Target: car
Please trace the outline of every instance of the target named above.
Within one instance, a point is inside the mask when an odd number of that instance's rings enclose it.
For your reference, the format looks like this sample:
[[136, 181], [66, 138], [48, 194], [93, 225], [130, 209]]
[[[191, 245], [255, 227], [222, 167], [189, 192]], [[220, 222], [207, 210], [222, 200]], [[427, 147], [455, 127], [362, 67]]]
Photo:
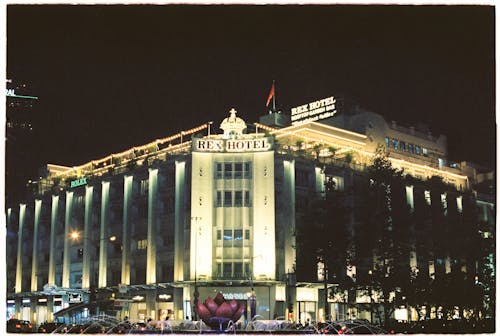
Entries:
[[29, 321], [16, 319], [9, 319], [7, 322], [7, 332], [11, 333], [32, 332], [33, 332], [33, 327], [32, 325]]
[[64, 323], [58, 322], [45, 322], [41, 324], [38, 329], [38, 333], [51, 333], [57, 329], [61, 328], [62, 330], [62, 325], [63, 327]]

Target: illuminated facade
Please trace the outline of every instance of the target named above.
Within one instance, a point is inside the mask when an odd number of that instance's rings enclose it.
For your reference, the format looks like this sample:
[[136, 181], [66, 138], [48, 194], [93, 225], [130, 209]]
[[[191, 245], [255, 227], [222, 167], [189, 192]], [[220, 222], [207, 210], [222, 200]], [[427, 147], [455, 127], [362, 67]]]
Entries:
[[[266, 319], [285, 317], [302, 321], [324, 319], [324, 310], [322, 284], [315, 279], [302, 280], [297, 272], [296, 229], [308, 225], [301, 219], [309, 197], [324, 193], [324, 181], [334, 177], [338, 188], [343, 189], [353, 183], [355, 174], [361, 176], [374, 155], [378, 143], [390, 147], [392, 164], [421, 179], [437, 175], [458, 189], [453, 195], [457, 210], [461, 204], [461, 191], [470, 190], [472, 174], [463, 173], [459, 168], [446, 168], [439, 159], [446, 160], [446, 143], [443, 137], [421, 136], [387, 124], [379, 115], [369, 113], [357, 114], [347, 124], [339, 125], [335, 113], [321, 122], [306, 122], [277, 129], [256, 123], [256, 133], [245, 133], [246, 123], [232, 110], [220, 126], [224, 134], [211, 134], [210, 123], [116, 154], [75, 167], [47, 165], [46, 176], [37, 183], [37, 191], [22, 204], [7, 210], [8, 243], [7, 256], [8, 313], [35, 323], [60, 317], [87, 315], [89, 308], [136, 320], [163, 318], [166, 314], [178, 320], [193, 315], [192, 307], [196, 291], [201, 301], [221, 290], [227, 298], [243, 302], [247, 307], [245, 318], [250, 317], [249, 301], [254, 292], [257, 302], [256, 313]], [[425, 191], [406, 187], [404, 200], [409, 205], [425, 202]], [[408, 260], [408, 265], [430, 270], [433, 266], [414, 250]], [[330, 300], [330, 312], [338, 319], [346, 317], [338, 302]], [[494, 202], [490, 200], [482, 203], [486, 220], [491, 225]], [[314, 105], [315, 111], [332, 106], [333, 96]], [[344, 276], [356, 275], [356, 268], [344, 271]], [[364, 265], [357, 265], [358, 274]], [[306, 113], [304, 106], [299, 113]]]

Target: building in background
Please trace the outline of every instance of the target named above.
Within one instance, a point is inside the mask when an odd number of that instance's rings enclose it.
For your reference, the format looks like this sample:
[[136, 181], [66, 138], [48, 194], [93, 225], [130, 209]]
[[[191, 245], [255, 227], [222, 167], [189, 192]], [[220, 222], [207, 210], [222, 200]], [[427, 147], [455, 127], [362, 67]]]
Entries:
[[[355, 240], [367, 232], [369, 220], [362, 215], [370, 184], [368, 171], [379, 148], [383, 146], [393, 167], [404, 170], [405, 177], [392, 187], [389, 199], [392, 229], [406, 233], [398, 239], [407, 247], [397, 266], [400, 272], [425, 274], [430, 282], [458, 272], [484, 285], [494, 277], [493, 261], [495, 204], [491, 194], [474, 191], [479, 184], [489, 192], [493, 175], [467, 163], [447, 164], [446, 137], [434, 136], [422, 127], [406, 128], [385, 121], [380, 115], [352, 106], [339, 109], [336, 98], [332, 96], [294, 108], [288, 117], [272, 110], [255, 125], [255, 132], [245, 133], [246, 124], [233, 109], [220, 125], [223, 133], [215, 133], [210, 123], [137, 147], [74, 167], [47, 165], [33, 192], [20, 204], [7, 208], [7, 227], [18, 234], [7, 239], [7, 264], [8, 314], [37, 323], [60, 317], [76, 319], [100, 312], [134, 320], [156, 319], [168, 315], [172, 318], [196, 317], [192, 304], [220, 291], [227, 297], [243, 303], [247, 306], [246, 320], [258, 314], [265, 319], [283, 317], [304, 323], [309, 320], [365, 318], [378, 323], [388, 307], [374, 288], [369, 295], [356, 284], [370, 285], [368, 280], [382, 260], [375, 250], [363, 251], [366, 240]], [[342, 224], [349, 233], [334, 239], [351, 241], [352, 253], [330, 265], [328, 277], [316, 255], [304, 254], [301, 233], [317, 229], [309, 222], [312, 200], [325, 200], [328, 185], [333, 185], [350, 212]], [[423, 306], [407, 302], [389, 315], [400, 319], [440, 318], [444, 303], [429, 301]], [[453, 237], [465, 244], [458, 251], [453, 244], [441, 245]], [[461, 317], [467, 313], [470, 304], [457, 305]], [[483, 248], [474, 250], [478, 240]], [[398, 298], [398, 291], [394, 290], [391, 297]], [[428, 183], [438, 179], [436, 186]]]

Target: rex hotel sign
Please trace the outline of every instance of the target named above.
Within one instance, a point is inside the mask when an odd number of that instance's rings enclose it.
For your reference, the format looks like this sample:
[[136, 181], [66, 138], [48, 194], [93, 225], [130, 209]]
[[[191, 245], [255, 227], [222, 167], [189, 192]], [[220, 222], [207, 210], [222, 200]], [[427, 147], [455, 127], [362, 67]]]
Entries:
[[199, 152], [246, 152], [267, 151], [272, 149], [272, 139], [267, 137], [251, 139], [194, 139], [193, 144], [193, 150]]

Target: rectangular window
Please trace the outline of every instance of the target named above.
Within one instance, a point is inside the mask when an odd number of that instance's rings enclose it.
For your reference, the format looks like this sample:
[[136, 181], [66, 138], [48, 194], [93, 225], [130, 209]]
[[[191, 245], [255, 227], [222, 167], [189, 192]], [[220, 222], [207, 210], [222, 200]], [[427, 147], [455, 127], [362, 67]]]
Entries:
[[244, 177], [243, 176], [243, 164], [241, 163], [235, 163], [234, 166], [234, 177], [235, 179]]
[[391, 139], [392, 145], [392, 146], [394, 149], [398, 149], [399, 141], [395, 139]]
[[139, 250], [143, 250], [147, 248], [147, 239], [141, 239], [143, 240], [138, 240], [137, 243], [137, 249]]
[[232, 240], [232, 230], [224, 230], [224, 239], [225, 241], [229, 241]]
[[232, 264], [230, 263], [225, 262], [224, 264], [223, 262], [223, 275], [226, 277], [231, 277], [232, 273]]
[[248, 275], [250, 274], [250, 264], [248, 263], [244, 263], [245, 274]]
[[389, 137], [385, 137], [385, 143], [388, 148], [390, 144], [390, 140]]
[[457, 204], [457, 209], [458, 213], [462, 213], [463, 212], [462, 197], [463, 196], [457, 196], [456, 200]]
[[250, 194], [248, 190], [247, 190], [245, 191], [244, 192], [244, 205], [245, 207], [249, 207], [251, 203], [250, 200]]
[[426, 156], [427, 157], [429, 153], [428, 154], [428, 149], [426, 148], [422, 148], [422, 152], [423, 156]]
[[143, 179], [145, 180], [141, 180], [140, 185], [140, 192], [141, 196], [147, 195], [148, 193], [149, 184], [149, 180], [147, 179]]
[[400, 141], [399, 144], [399, 149], [403, 151], [406, 151], [406, 143], [402, 141]]
[[408, 152], [413, 153], [414, 153], [414, 145], [412, 144], [408, 144]]
[[237, 241], [242, 241], [243, 239], [243, 230], [239, 229], [235, 229], [237, 230], [234, 230], [234, 240]]
[[222, 233], [221, 230], [217, 230], [217, 240], [221, 240], [222, 239], [221, 235], [222, 237]]
[[224, 206], [227, 207], [231, 207], [232, 205], [232, 192], [230, 191], [224, 191]]
[[245, 162], [244, 165], [244, 178], [251, 178], [251, 167], [249, 162]]
[[237, 262], [235, 263], [234, 264], [234, 274], [236, 277], [240, 277], [243, 276], [243, 267], [242, 263]]
[[243, 196], [242, 191], [235, 191], [235, 195], [234, 206], [237, 207], [241, 207], [243, 204]]
[[421, 153], [421, 147], [419, 146], [415, 146], [415, 154], [420, 155]]
[[233, 177], [232, 164], [230, 163], [225, 163], [224, 166], [224, 178], [231, 178]]
[[223, 167], [222, 163], [217, 163], [216, 166], [216, 178], [220, 179], [221, 178], [223, 177]]
[[249, 230], [245, 230], [245, 239], [248, 240], [250, 239], [250, 231]]
[[217, 273], [218, 275], [222, 274], [222, 263], [217, 263]]
[[217, 207], [221, 207], [222, 205], [222, 191], [217, 191], [216, 200], [216, 205]]
[[424, 194], [425, 201], [427, 205], [431, 205], [431, 196], [430, 191], [426, 190], [425, 189]]

